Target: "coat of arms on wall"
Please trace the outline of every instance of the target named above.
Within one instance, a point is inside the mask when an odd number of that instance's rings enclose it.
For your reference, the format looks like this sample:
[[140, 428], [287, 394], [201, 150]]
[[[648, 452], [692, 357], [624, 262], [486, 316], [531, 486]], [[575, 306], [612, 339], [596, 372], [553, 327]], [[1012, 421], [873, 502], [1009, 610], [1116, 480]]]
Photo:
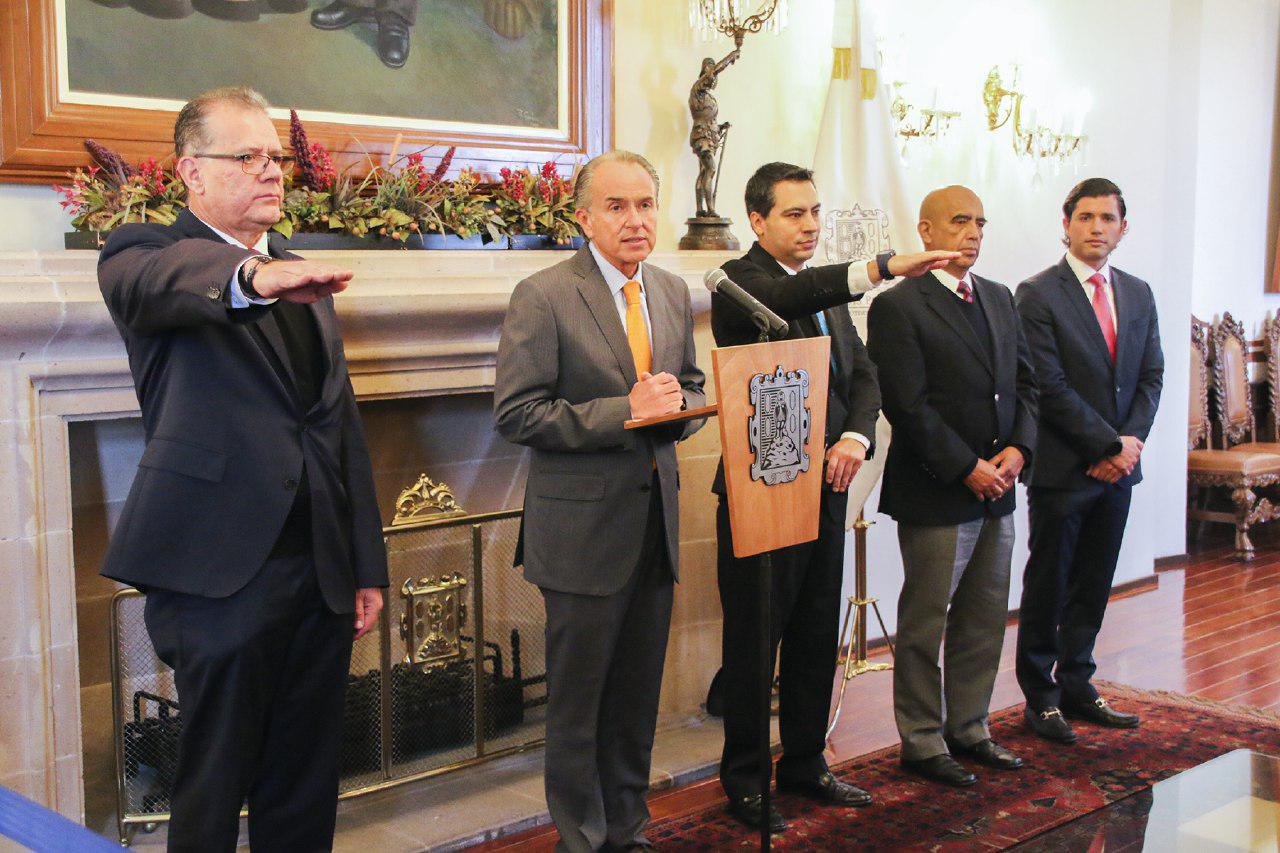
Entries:
[[801, 472], [809, 471], [810, 457], [807, 448], [811, 425], [810, 412], [807, 402], [809, 395], [809, 376], [806, 370], [786, 371], [779, 365], [773, 374], [763, 373], [753, 376], [749, 385], [750, 399], [754, 412], [748, 419], [749, 443], [754, 455], [750, 473], [753, 481], [763, 480], [767, 486], [793, 482]]
[[824, 241], [826, 257], [829, 263], [841, 263], [867, 258], [891, 249], [888, 215], [882, 210], [873, 208], [865, 209], [855, 203], [851, 209], [827, 211], [824, 224]]

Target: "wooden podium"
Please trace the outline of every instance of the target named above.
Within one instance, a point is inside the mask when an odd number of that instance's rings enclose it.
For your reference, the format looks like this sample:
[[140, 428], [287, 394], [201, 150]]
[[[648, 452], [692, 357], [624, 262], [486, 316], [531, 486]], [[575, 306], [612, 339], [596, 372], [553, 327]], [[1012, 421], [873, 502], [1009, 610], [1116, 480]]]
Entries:
[[717, 405], [627, 424], [629, 430], [718, 414], [734, 553], [739, 558], [760, 555], [757, 564], [761, 594], [759, 602], [759, 685], [761, 800], [765, 821], [759, 838], [762, 851], [770, 848], [768, 821], [772, 767], [769, 720], [774, 667], [771, 639], [771, 551], [817, 539], [821, 490], [824, 473], [826, 408], [830, 370], [830, 337], [818, 337], [713, 349], [712, 359]]

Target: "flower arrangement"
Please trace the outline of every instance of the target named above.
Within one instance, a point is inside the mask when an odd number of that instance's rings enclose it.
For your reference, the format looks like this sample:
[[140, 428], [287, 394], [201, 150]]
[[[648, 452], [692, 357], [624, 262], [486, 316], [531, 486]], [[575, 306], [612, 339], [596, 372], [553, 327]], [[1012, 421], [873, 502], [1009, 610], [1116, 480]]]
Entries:
[[[542, 234], [557, 243], [566, 243], [581, 233], [573, 216], [572, 185], [557, 174], [554, 162], [547, 162], [539, 171], [502, 169], [500, 184], [486, 184], [476, 171], [464, 167], [454, 178], [447, 177], [456, 150], [450, 147], [433, 169], [425, 162], [422, 150], [392, 158], [385, 166], [369, 158], [363, 174], [355, 174], [351, 166], [339, 171], [324, 146], [310, 141], [295, 111], [291, 111], [290, 142], [296, 167], [285, 179], [282, 219], [272, 228], [288, 238], [297, 233], [336, 233], [387, 238], [405, 243], [415, 234], [453, 235], [466, 240], [478, 236], [486, 243], [510, 234]], [[127, 222], [171, 223], [186, 204], [185, 186], [174, 173], [172, 164], [147, 160], [138, 168], [131, 167], [120, 155], [92, 140], [85, 143], [96, 163], [87, 170], [76, 169], [68, 185], [55, 187], [76, 231], [101, 233]]]
[[61, 197], [59, 203], [72, 217], [72, 225], [76, 230], [102, 232], [128, 222], [143, 222], [172, 223], [181, 209], [186, 206], [185, 187], [168, 168], [151, 159], [145, 161], [137, 168], [132, 167], [113, 151], [91, 139], [85, 143], [95, 162], [87, 170], [79, 168], [69, 175], [70, 183], [64, 186], [55, 185], [54, 189]]
[[572, 183], [557, 174], [555, 162], [547, 161], [536, 174], [527, 168], [516, 170], [503, 168], [500, 173], [502, 180], [495, 193], [497, 209], [510, 234], [535, 234], [548, 236], [554, 243], [567, 243], [582, 233], [574, 216]]

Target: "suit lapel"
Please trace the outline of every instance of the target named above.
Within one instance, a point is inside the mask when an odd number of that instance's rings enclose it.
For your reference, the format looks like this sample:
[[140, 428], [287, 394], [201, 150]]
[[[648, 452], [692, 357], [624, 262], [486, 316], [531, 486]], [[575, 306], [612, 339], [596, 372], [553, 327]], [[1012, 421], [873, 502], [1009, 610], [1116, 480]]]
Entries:
[[670, 350], [670, 345], [677, 326], [675, 319], [677, 309], [670, 289], [660, 285], [656, 275], [646, 275], [644, 286], [649, 317], [652, 355], [652, 369], [654, 373], [664, 370], [677, 376], [679, 372], [679, 366], [665, 363], [662, 359]]
[[584, 246], [574, 259], [574, 271], [581, 277], [577, 285], [580, 293], [618, 364], [629, 387], [638, 382], [632, 353], [613, 296], [591, 253], [589, 246]]
[[[1068, 302], [1072, 307], [1086, 335], [1093, 343], [1093, 349], [1108, 367], [1112, 366], [1107, 345], [1091, 303], [1085, 295], [1083, 287], [1068, 263], [1064, 258], [1058, 266], [1059, 282]], [[1117, 324], [1117, 354], [1119, 350], [1119, 327], [1117, 318], [1112, 318]], [[1119, 292], [1113, 283], [1113, 288], [1117, 295], [1117, 307], [1119, 304]]]
[[1133, 336], [1125, 333], [1125, 326], [1140, 313], [1140, 295], [1137, 289], [1124, 273], [1112, 267], [1112, 285], [1116, 306], [1115, 317], [1117, 340], [1115, 367], [1118, 374], [1122, 363], [1127, 361], [1138, 341], [1133, 340]]
[[990, 374], [995, 375], [988, 349], [982, 345], [969, 321], [963, 316], [958, 297], [932, 275], [928, 274], [921, 279], [927, 303], [952, 329], [965, 343]]

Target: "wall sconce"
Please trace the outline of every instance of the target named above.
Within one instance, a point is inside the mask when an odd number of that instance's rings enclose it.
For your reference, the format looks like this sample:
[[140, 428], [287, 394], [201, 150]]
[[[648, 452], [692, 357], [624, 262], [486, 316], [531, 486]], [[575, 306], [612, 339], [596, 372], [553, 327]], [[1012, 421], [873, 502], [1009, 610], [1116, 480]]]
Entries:
[[895, 95], [890, 107], [890, 113], [894, 121], [897, 135], [906, 140], [918, 138], [933, 141], [944, 135], [950, 130], [952, 122], [961, 116], [959, 112], [936, 109], [936, 96], [934, 106], [928, 108], [918, 107], [905, 99], [900, 90], [904, 84], [900, 81], [893, 82]]
[[989, 130], [994, 131], [1002, 127], [1012, 119], [1013, 146], [1017, 155], [1045, 159], [1055, 159], [1061, 164], [1080, 151], [1087, 137], [1081, 133], [1083, 120], [1083, 108], [1077, 111], [1074, 132], [1069, 133], [1034, 123], [1034, 113], [1024, 121], [1023, 109], [1026, 94], [1018, 89], [1019, 66], [1014, 65], [1009, 87], [1005, 88], [998, 67], [993, 67], [986, 80], [983, 90], [983, 101], [987, 111]]

